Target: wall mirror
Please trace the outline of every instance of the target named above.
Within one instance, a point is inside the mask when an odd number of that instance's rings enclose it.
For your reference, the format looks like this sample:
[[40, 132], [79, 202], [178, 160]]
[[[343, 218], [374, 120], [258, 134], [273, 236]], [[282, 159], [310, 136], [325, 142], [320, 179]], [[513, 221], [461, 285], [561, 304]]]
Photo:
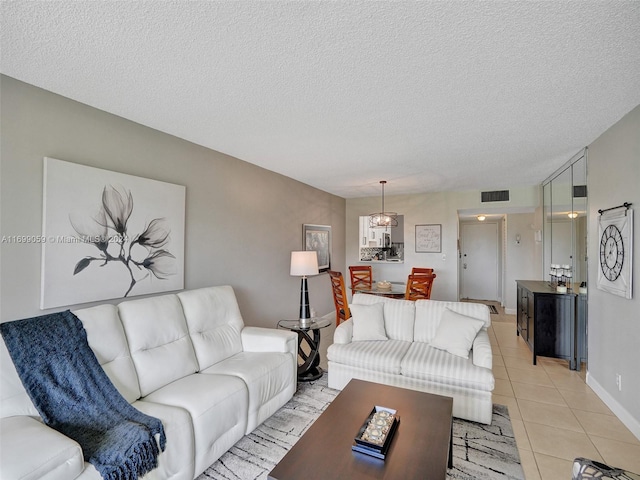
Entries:
[[557, 265], [566, 273], [564, 267], [569, 266], [570, 278], [564, 277], [569, 293], [578, 294], [574, 306], [574, 325], [576, 336], [575, 359], [578, 371], [587, 361], [588, 353], [586, 337], [588, 316], [587, 307], [587, 212], [587, 149], [585, 148], [560, 169], [543, 182], [543, 221], [544, 238], [543, 245], [544, 271], [547, 281], [551, 282], [555, 279], [551, 275], [552, 265]]
[[562, 269], [569, 287], [575, 287], [576, 292], [580, 284], [587, 281], [587, 257], [586, 252], [587, 224], [586, 149], [572, 159], [543, 183], [544, 240], [543, 245], [544, 271], [548, 280], [552, 280], [551, 273], [552, 265], [559, 265]]
[[397, 215], [398, 226], [394, 227], [378, 227], [372, 228], [369, 224], [369, 216], [359, 216], [359, 261], [364, 262], [404, 263], [404, 215]]

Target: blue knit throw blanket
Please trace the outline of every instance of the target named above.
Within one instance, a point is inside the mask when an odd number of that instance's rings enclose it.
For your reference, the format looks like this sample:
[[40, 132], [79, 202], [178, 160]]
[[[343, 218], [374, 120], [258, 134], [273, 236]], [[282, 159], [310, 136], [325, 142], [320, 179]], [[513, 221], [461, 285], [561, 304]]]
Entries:
[[139, 412], [124, 399], [109, 379], [88, 344], [86, 333], [80, 320], [70, 310], [52, 314], [0, 324], [0, 331], [22, 382], [32, 401], [46, 424], [78, 442], [82, 448], [85, 459], [94, 465], [105, 480], [134, 480], [156, 467], [159, 450], [155, 435], [158, 435], [160, 447], [164, 452], [166, 440], [163, 426], [160, 420]]

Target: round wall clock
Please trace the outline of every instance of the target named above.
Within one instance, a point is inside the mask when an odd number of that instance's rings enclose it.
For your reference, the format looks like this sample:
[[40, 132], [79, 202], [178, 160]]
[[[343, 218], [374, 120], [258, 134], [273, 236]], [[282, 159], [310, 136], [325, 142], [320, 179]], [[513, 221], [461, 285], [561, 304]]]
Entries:
[[632, 298], [633, 233], [633, 211], [625, 203], [624, 208], [617, 207], [611, 211], [601, 212], [598, 221], [598, 233], [600, 238], [599, 249], [599, 261], [600, 267], [597, 271], [597, 288], [628, 299]]
[[603, 275], [610, 281], [613, 282], [619, 277], [623, 267], [625, 253], [623, 236], [616, 225], [610, 224], [604, 230], [601, 237], [600, 248], [600, 263]]

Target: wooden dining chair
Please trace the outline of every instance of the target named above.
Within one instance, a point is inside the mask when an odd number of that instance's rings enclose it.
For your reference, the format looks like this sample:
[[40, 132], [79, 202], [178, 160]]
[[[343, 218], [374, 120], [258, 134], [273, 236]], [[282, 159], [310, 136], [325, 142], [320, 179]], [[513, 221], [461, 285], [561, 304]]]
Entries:
[[332, 287], [334, 303], [336, 310], [336, 327], [342, 322], [350, 318], [351, 316], [348, 304], [344, 281], [342, 273], [335, 271], [328, 271]]
[[372, 285], [372, 267], [369, 265], [362, 266], [349, 266], [350, 275], [351, 281], [351, 286], [352, 290], [359, 288], [364, 288], [371, 289]]
[[429, 274], [427, 275], [433, 274], [433, 268], [432, 268], [413, 267], [411, 273], [411, 275], [422, 274]]
[[413, 301], [423, 299], [430, 299], [433, 282], [436, 277], [436, 274], [419, 274], [408, 276], [407, 284], [405, 294], [405, 299]]

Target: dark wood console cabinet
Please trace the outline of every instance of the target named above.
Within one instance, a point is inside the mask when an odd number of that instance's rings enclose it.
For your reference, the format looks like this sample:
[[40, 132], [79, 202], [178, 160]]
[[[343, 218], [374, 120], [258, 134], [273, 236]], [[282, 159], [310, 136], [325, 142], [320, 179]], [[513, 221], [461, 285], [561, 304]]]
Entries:
[[528, 344], [533, 354], [533, 364], [535, 365], [538, 356], [561, 358], [569, 361], [570, 369], [574, 370], [579, 368], [576, 336], [576, 305], [577, 293], [559, 293], [545, 281], [525, 281], [517, 280], [517, 332]]

